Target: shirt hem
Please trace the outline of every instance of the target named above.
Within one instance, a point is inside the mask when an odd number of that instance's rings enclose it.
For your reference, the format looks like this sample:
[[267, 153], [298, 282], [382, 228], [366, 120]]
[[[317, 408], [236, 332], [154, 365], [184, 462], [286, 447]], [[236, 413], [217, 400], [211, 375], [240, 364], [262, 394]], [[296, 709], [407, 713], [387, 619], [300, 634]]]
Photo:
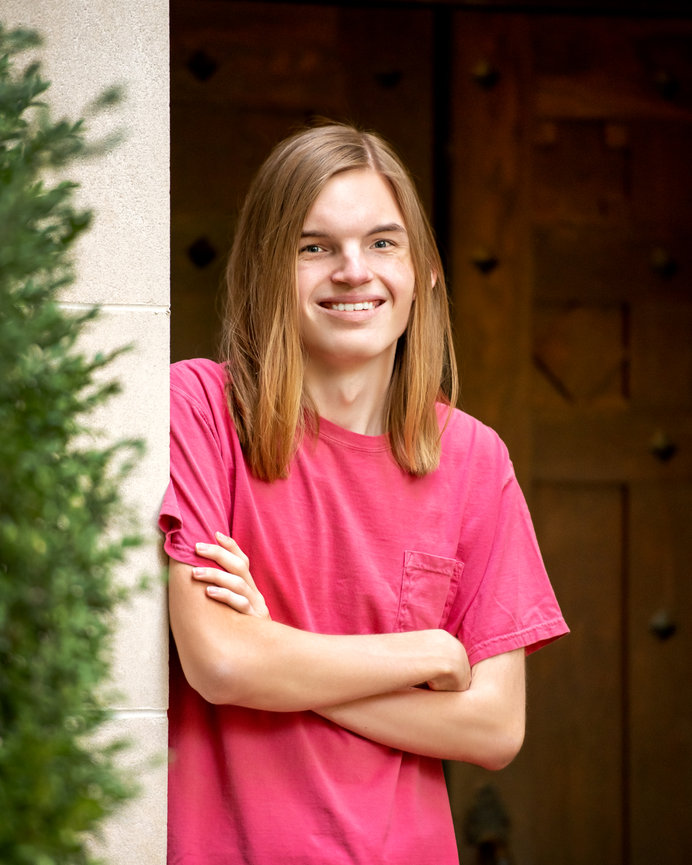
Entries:
[[547, 621], [507, 634], [490, 638], [467, 650], [469, 663], [473, 665], [487, 658], [518, 649], [523, 647], [528, 655], [570, 632], [562, 616]]

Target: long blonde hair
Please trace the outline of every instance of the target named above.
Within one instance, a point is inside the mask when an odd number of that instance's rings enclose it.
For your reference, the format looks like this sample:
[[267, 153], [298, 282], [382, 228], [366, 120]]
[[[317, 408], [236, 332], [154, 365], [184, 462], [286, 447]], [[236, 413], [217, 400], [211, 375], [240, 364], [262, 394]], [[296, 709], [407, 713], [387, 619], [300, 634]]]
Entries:
[[434, 403], [455, 404], [458, 386], [443, 270], [433, 234], [409, 174], [387, 143], [375, 134], [362, 132], [351, 126], [332, 124], [301, 131], [277, 145], [256, 175], [241, 210], [226, 272], [227, 297], [220, 354], [229, 371], [228, 402], [243, 450], [254, 475], [269, 482], [288, 475], [292, 455], [306, 429], [317, 430], [319, 421], [303, 386], [304, 359], [298, 325], [297, 262], [300, 235], [309, 210], [331, 176], [348, 170], [372, 168], [388, 181], [403, 217], [410, 241], [416, 293], [408, 326], [398, 343], [385, 416], [393, 456], [402, 469], [414, 475], [424, 475], [438, 467], [441, 435]]

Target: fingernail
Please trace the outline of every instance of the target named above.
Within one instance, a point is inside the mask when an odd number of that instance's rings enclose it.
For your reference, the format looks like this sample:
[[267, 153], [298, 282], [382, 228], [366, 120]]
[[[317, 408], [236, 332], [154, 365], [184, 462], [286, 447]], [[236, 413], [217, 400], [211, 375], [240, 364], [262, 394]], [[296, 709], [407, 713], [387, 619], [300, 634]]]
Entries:
[[209, 546], [205, 543], [198, 543], [194, 546], [198, 552], [204, 552], [208, 550]]
[[204, 569], [199, 567], [193, 567], [192, 571], [193, 575], [193, 576], [198, 577], [203, 575], [203, 573]]

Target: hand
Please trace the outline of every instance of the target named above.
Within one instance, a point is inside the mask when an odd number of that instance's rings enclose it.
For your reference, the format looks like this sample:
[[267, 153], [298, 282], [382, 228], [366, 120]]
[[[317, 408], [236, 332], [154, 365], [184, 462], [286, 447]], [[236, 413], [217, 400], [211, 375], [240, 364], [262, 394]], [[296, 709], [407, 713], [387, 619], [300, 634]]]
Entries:
[[444, 630], [432, 632], [440, 641], [440, 647], [449, 666], [445, 672], [428, 681], [427, 685], [431, 690], [444, 691], [465, 691], [470, 687], [472, 678], [467, 653], [462, 643], [456, 638]]
[[218, 564], [219, 568], [194, 567], [192, 573], [194, 579], [208, 584], [205, 593], [212, 599], [228, 606], [240, 613], [267, 619], [271, 618], [263, 597], [256, 586], [249, 569], [249, 559], [234, 540], [220, 532], [215, 532], [216, 544], [196, 544], [196, 551], [198, 555], [212, 560]]

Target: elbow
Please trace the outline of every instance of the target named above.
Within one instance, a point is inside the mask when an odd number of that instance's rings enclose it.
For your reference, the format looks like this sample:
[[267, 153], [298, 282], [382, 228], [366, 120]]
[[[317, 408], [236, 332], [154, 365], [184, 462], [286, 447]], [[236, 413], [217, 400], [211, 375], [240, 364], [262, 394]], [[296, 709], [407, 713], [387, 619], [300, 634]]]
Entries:
[[195, 670], [185, 671], [185, 675], [189, 685], [207, 702], [214, 705], [220, 705], [237, 704], [237, 699], [233, 694], [237, 690], [233, 685], [233, 679], [228, 673], [215, 667], [211, 668], [207, 666], [202, 670]]
[[247, 683], [248, 677], [242, 668], [242, 664], [217, 662], [211, 663], [205, 660], [202, 664], [183, 664], [183, 670], [188, 683], [204, 700], [213, 705], [248, 705], [253, 700]]
[[500, 746], [490, 749], [483, 759], [478, 762], [478, 765], [487, 770], [492, 771], [499, 771], [507, 767], [513, 761], [520, 751], [522, 743], [514, 744], [502, 743]]
[[207, 702], [215, 706], [230, 705], [239, 705], [238, 699], [234, 697], [229, 688], [227, 682], [221, 682], [212, 677], [207, 677], [203, 680], [195, 684], [190, 683], [200, 696]]
[[507, 767], [516, 757], [520, 751], [524, 741], [525, 731], [525, 717], [523, 711], [501, 718], [494, 714], [490, 719], [486, 716], [484, 720], [476, 726], [472, 734], [458, 739], [453, 754], [445, 754], [444, 758], [473, 764], [490, 771], [498, 771]]
[[498, 771], [507, 767], [519, 753], [523, 744], [525, 729], [523, 721], [521, 723], [496, 731], [490, 735], [478, 760], [474, 761], [481, 767], [490, 771]]

